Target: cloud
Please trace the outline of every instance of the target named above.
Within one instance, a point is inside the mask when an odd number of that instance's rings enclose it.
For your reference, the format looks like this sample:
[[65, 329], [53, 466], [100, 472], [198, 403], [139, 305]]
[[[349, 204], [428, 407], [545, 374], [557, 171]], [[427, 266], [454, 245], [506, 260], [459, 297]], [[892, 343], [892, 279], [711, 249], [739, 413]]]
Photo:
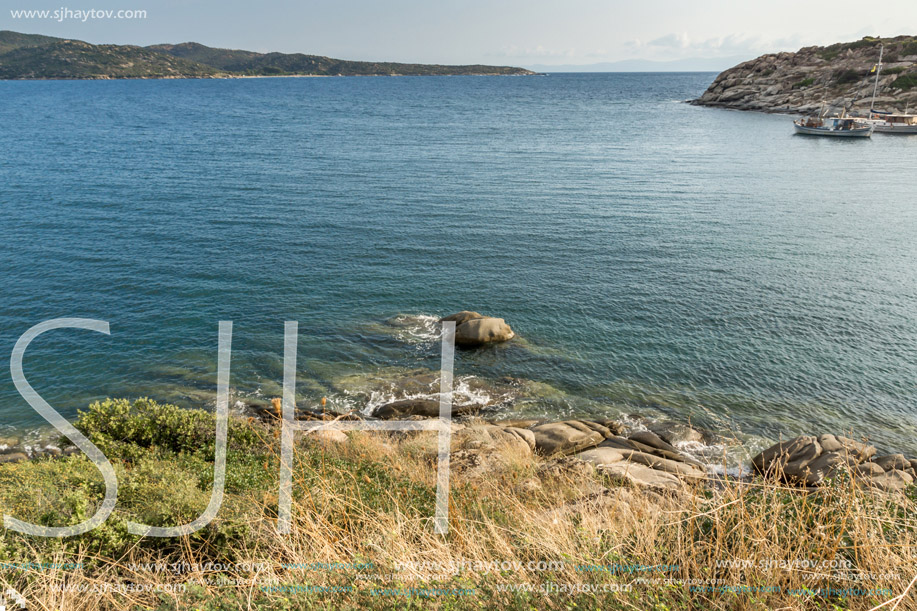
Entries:
[[671, 33], [648, 42], [646, 46], [652, 46], [668, 48], [679, 48], [684, 49], [689, 47], [691, 43], [687, 33], [675, 34], [677, 33]]
[[632, 51], [672, 57], [700, 56], [705, 57], [720, 57], [742, 55], [755, 56], [765, 53], [797, 49], [804, 45], [802, 36], [797, 35], [769, 40], [754, 36], [735, 34], [720, 37], [704, 38], [693, 38], [687, 33], [670, 33], [647, 41], [636, 39], [628, 40], [626, 46]]

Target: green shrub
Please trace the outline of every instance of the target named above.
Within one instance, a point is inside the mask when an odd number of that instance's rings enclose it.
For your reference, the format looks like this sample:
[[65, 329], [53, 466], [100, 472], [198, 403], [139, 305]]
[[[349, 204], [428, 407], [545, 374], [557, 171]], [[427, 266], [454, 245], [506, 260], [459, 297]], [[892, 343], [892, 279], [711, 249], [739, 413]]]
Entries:
[[901, 55], [906, 56], [917, 55], [917, 40], [912, 40], [903, 44], [901, 50]]
[[900, 76], [895, 81], [891, 83], [891, 87], [905, 91], [909, 90], [917, 86], [917, 74], [912, 73]]
[[802, 80], [794, 84], [793, 87], [794, 89], [801, 88], [805, 88], [810, 86], [814, 84], [815, 79], [811, 77]]
[[894, 67], [883, 70], [884, 74], [891, 75], [895, 74], [899, 74], [905, 71], [907, 67], [901, 66], [897, 66], [899, 67]]
[[858, 81], [863, 76], [861, 72], [850, 69], [844, 69], [846, 70], [841, 70], [834, 73], [834, 80], [839, 84], [845, 84]]
[[[132, 402], [125, 399], [109, 399], [91, 404], [87, 411], [81, 411], [75, 425], [110, 458], [119, 457], [130, 461], [149, 454], [149, 450], [178, 453], [204, 453], [212, 457], [215, 445], [215, 415], [209, 412], [197, 409], [184, 409], [170, 404], [160, 404], [145, 397]], [[229, 428], [228, 447], [239, 450], [251, 450], [259, 445], [259, 439], [254, 429], [231, 419]]]
[[836, 58], [840, 53], [842, 49], [841, 49], [840, 45], [832, 45], [819, 52], [819, 56], [826, 61], [830, 61]]
[[854, 50], [867, 47], [877, 46], [881, 41], [881, 39], [876, 37], [864, 36], [861, 40], [846, 44], [846, 48]]

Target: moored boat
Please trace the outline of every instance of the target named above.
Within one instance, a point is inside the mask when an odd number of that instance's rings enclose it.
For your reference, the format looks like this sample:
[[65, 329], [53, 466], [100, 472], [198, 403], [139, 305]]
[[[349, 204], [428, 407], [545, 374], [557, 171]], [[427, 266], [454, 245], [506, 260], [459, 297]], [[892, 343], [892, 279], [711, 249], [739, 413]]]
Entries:
[[917, 134], [917, 115], [907, 114], [892, 114], [880, 113], [873, 111], [872, 115], [879, 115], [871, 120], [875, 132], [894, 134]]
[[794, 120], [794, 127], [797, 134], [837, 137], [870, 137], [873, 132], [874, 126], [849, 117], [806, 117]]
[[917, 116], [909, 114], [906, 107], [904, 115], [875, 110], [875, 102], [879, 84], [879, 77], [881, 73], [884, 46], [880, 45], [879, 59], [874, 69], [876, 75], [875, 80], [872, 99], [869, 112], [869, 116], [866, 122], [874, 127], [874, 131], [889, 134], [917, 134]]

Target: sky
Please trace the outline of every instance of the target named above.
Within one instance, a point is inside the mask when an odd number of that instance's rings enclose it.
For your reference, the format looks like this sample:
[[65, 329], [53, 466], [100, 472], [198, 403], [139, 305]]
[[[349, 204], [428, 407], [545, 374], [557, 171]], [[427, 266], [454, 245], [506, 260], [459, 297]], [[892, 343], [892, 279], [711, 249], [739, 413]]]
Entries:
[[[803, 46], [855, 40], [870, 35], [917, 34], [917, 0], [886, 0], [866, 11], [863, 4], [833, 0], [627, 0], [263, 0], [259, 2], [235, 0], [0, 0], [0, 29], [81, 39], [94, 43], [140, 44], [194, 41], [213, 46], [262, 51], [299, 52], [347, 59], [456, 64], [481, 63], [540, 67], [582, 65], [638, 59], [664, 62], [700, 58], [719, 58], [731, 66], [737, 58], [750, 59], [764, 53], [796, 50]], [[11, 10], [71, 10], [144, 10], [147, 17], [140, 19], [76, 18], [13, 18]]]

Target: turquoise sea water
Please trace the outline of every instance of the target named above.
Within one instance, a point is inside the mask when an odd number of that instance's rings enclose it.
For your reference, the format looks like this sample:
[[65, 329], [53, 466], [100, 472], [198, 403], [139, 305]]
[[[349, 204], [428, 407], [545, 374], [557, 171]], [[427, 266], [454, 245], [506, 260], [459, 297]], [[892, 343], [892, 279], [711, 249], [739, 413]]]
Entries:
[[[872, 437], [884, 450], [917, 452], [917, 206], [914, 177], [917, 138], [876, 135], [869, 141], [836, 141], [793, 136], [789, 118], [692, 107], [680, 101], [700, 95], [714, 74], [574, 74], [537, 77], [332, 78], [92, 82], [0, 82], [0, 360], [7, 362], [16, 339], [34, 323], [71, 315], [110, 321], [112, 335], [60, 330], [37, 339], [26, 356], [25, 371], [35, 389], [66, 416], [100, 397], [148, 395], [190, 406], [213, 402], [218, 320], [234, 321], [233, 398], [245, 403], [280, 395], [283, 321], [300, 321], [299, 392], [304, 405], [328, 396], [334, 406], [363, 409], [392, 397], [422, 393], [423, 371], [438, 367], [434, 317], [467, 308], [506, 318], [520, 337], [509, 344], [457, 355], [461, 400], [497, 399], [494, 410], [507, 414], [661, 416], [768, 439], [800, 432], [853, 431]], [[36, 428], [42, 421], [17, 395], [5, 364], [0, 375], [0, 425]]]

